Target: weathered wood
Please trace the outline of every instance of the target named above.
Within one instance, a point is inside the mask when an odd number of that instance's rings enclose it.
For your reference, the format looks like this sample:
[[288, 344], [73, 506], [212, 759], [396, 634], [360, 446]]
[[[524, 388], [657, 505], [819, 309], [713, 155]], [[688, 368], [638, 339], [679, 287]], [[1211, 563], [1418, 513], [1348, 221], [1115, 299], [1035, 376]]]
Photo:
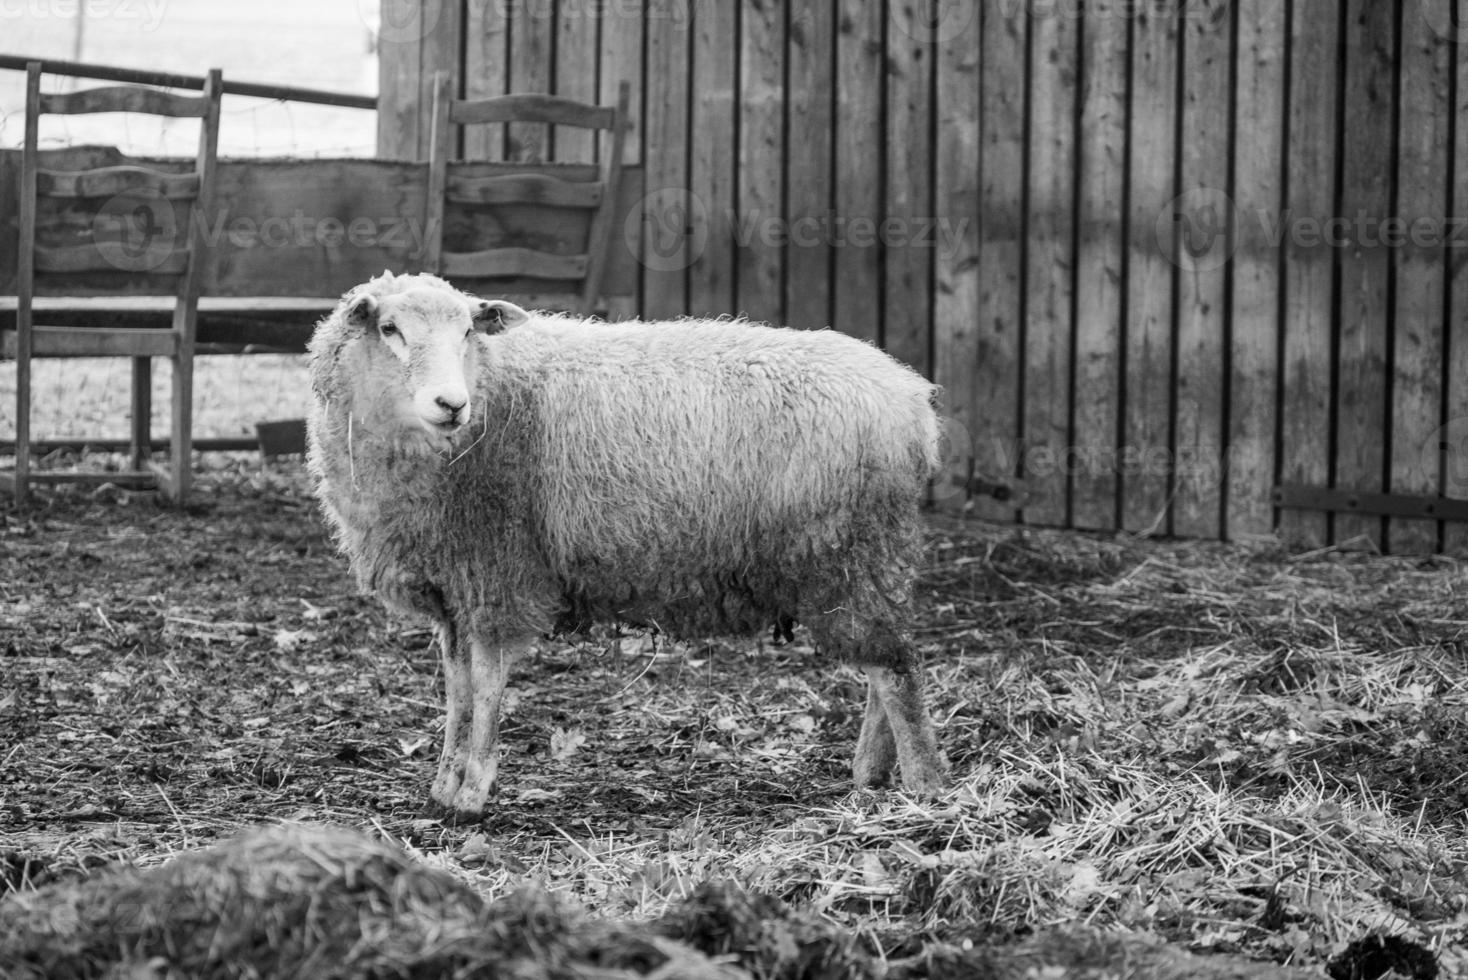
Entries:
[[446, 198], [455, 202], [488, 205], [516, 202], [542, 204], [561, 207], [594, 208], [604, 199], [604, 187], [599, 183], [574, 183], [544, 174], [527, 174], [510, 176], [482, 178], [447, 177]]
[[[1324, 486], [1330, 479], [1331, 381], [1331, 338], [1333, 326], [1333, 250], [1316, 239], [1285, 235], [1283, 358], [1281, 405], [1280, 480], [1287, 483]], [[1302, 221], [1323, 223], [1335, 213], [1337, 124], [1339, 97], [1335, 69], [1340, 29], [1334, 5], [1316, 1], [1293, 6], [1286, 176], [1287, 195], [1283, 214], [1299, 228]], [[1279, 515], [1279, 534], [1289, 546], [1304, 549], [1320, 548], [1328, 541], [1328, 520], [1324, 515], [1288, 510]]]
[[1283, 199], [1285, 42], [1288, 32], [1285, 7], [1272, 0], [1239, 0], [1238, 19], [1234, 196], [1241, 219], [1235, 232], [1233, 257], [1230, 404], [1226, 483], [1226, 537], [1235, 541], [1271, 535], [1275, 524], [1271, 490], [1275, 482], [1280, 275], [1280, 252], [1260, 215], [1279, 215]]
[[843, 223], [843, 244], [835, 249], [832, 291], [833, 324], [843, 332], [875, 343], [880, 339], [881, 309], [881, 252], [876, 233], [883, 219], [880, 147], [885, 139], [882, 115], [882, 93], [885, 68], [881, 41], [884, 15], [883, 5], [862, 0], [836, 0], [836, 83], [834, 205], [835, 216]]
[[691, 264], [689, 268], [689, 313], [701, 316], [728, 315], [738, 311], [734, 291], [735, 257], [733, 236], [735, 199], [736, 124], [739, 98], [734, 85], [739, 47], [736, 43], [739, 8], [735, 3], [705, 4], [697, 7], [694, 24], [690, 171], [687, 204]]
[[[596, 69], [599, 40], [599, 29], [605, 4], [558, 4], [556, 32], [554, 93], [574, 105], [598, 105], [598, 81]], [[550, 159], [566, 162], [591, 162], [597, 159], [595, 129], [610, 126], [610, 118], [601, 123], [583, 121], [584, 116], [565, 120], [572, 125], [553, 128]], [[604, 118], [610, 112], [602, 108]], [[615, 103], [614, 93], [608, 102]]]
[[[1404, 0], [1400, 65], [1396, 213], [1403, 220], [1402, 241], [1394, 244], [1385, 228], [1382, 243], [1395, 256], [1395, 307], [1392, 317], [1394, 348], [1390, 440], [1391, 449], [1389, 490], [1393, 493], [1438, 494], [1441, 485], [1438, 446], [1442, 404], [1443, 343], [1449, 325], [1444, 321], [1445, 251], [1442, 246], [1440, 217], [1449, 214], [1444, 174], [1449, 172], [1451, 45], [1430, 27], [1425, 6], [1435, 0]], [[1432, 553], [1438, 549], [1439, 526], [1436, 521], [1395, 519], [1388, 523], [1387, 545], [1393, 553]]]
[[[599, 74], [596, 102], [603, 105], [615, 104], [622, 84], [628, 84], [631, 110], [627, 116], [623, 152], [626, 165], [642, 161], [642, 95], [644, 87], [643, 4], [602, 4]], [[599, 139], [597, 160], [605, 162], [611, 141], [611, 134], [601, 133]], [[672, 12], [680, 14], [693, 8], [678, 8]], [[718, 4], [723, 9], [729, 4]], [[658, 9], [651, 4], [648, 9]]]
[[377, 155], [381, 159], [420, 160], [419, 122], [425, 118], [425, 108], [432, 103], [421, 99], [421, 85], [425, 76], [421, 54], [421, 40], [417, 32], [418, 18], [430, 16], [437, 10], [436, 4], [424, 5], [415, 0], [379, 0], [380, 27], [377, 39], [378, 68]]
[[40, 112], [48, 114], [79, 114], [105, 112], [122, 112], [139, 113], [178, 118], [202, 118], [208, 113], [208, 99], [197, 96], [186, 96], [154, 89], [146, 89], [133, 86], [110, 86], [67, 93], [41, 94], [39, 104]]
[[933, 249], [912, 232], [937, 214], [932, 202], [934, 153], [932, 138], [934, 64], [931, 27], [939, 13], [939, 0], [914, 0], [888, 5], [886, 72], [887, 133], [881, 144], [870, 152], [886, 152], [886, 169], [884, 219], [877, 232], [885, 258], [881, 342], [887, 352], [931, 377]]
[[[510, 51], [506, 4], [493, 2], [468, 3], [465, 13], [463, 96], [466, 100], [475, 100], [508, 94]], [[505, 126], [496, 124], [468, 126], [462, 132], [462, 152], [464, 160], [497, 161], [505, 159]]]
[[1022, 516], [1026, 523], [1060, 526], [1068, 521], [1073, 308], [1075, 267], [1074, 230], [1077, 89], [1078, 21], [1068, 16], [1031, 18], [1030, 82], [1029, 205], [1026, 263], [1026, 325], [1024, 367], [1024, 477], [1027, 489]]
[[1182, 197], [1176, 210], [1182, 271], [1178, 281], [1178, 309], [1173, 531], [1181, 536], [1217, 538], [1221, 531], [1224, 469], [1227, 266], [1234, 228], [1228, 174], [1232, 134], [1229, 127], [1232, 5], [1224, 0], [1189, 5], [1189, 16], [1183, 18]]
[[[521, 123], [540, 123], [595, 128], [611, 128], [614, 112], [611, 107], [594, 106], [559, 96], [537, 94], [501, 96], [476, 102], [454, 101], [450, 111], [450, 122], [458, 124], [483, 124], [515, 121]], [[586, 162], [590, 154], [569, 157], [565, 162]]]
[[[1340, 214], [1351, 220], [1350, 242], [1339, 250], [1339, 301], [1334, 486], [1349, 492], [1382, 491], [1386, 414], [1386, 340], [1390, 325], [1389, 295], [1390, 255], [1374, 239], [1391, 213], [1391, 157], [1393, 117], [1393, 62], [1396, 30], [1394, 5], [1368, 0], [1348, 0], [1345, 9], [1345, 147], [1341, 150], [1342, 180]], [[1342, 515], [1335, 519], [1334, 538], [1337, 544], [1363, 537], [1373, 546], [1381, 546], [1383, 520]]]
[[784, 5], [762, 0], [741, 0], [740, 58], [741, 114], [739, 126], [737, 212], [732, 230], [738, 243], [737, 310], [755, 320], [774, 322], [784, 321], [784, 231], [782, 204], [786, 147], [784, 139]]
[[1123, 529], [1134, 533], [1169, 532], [1172, 464], [1172, 365], [1177, 236], [1175, 224], [1170, 218], [1176, 196], [1178, 21], [1167, 9], [1142, 5], [1134, 18], [1131, 57], [1132, 91], [1129, 161], [1129, 228], [1125, 338], [1126, 356], [1121, 488]]
[[[462, 60], [460, 56], [462, 25], [460, 0], [420, 0], [422, 9], [420, 56], [421, 75], [417, 82], [419, 107], [432, 107], [437, 72], [446, 72], [450, 78], [450, 90], [457, 95], [462, 91]], [[414, 113], [417, 133], [417, 149], [411, 159], [420, 161], [428, 158], [431, 136], [431, 115], [420, 108]], [[457, 138], [453, 147], [454, 155], [461, 156]]]
[[833, 178], [831, 154], [834, 124], [832, 104], [834, 24], [832, 0], [793, 5], [787, 23], [787, 124], [791, 137], [786, 148], [786, 220], [789, 231], [784, 282], [784, 322], [793, 328], [822, 329], [831, 324], [831, 286], [830, 267], [833, 260], [832, 193]]
[[514, 276], [563, 280], [584, 278], [588, 263], [586, 255], [556, 255], [524, 248], [500, 248], [468, 253], [444, 252], [440, 263], [443, 276], [450, 278], [490, 278]]
[[[1025, 137], [1026, 87], [1016, 81], [1024, 77], [1029, 19], [1022, 8], [990, 6], [983, 10], [980, 94], [980, 140], [978, 170], [981, 183], [978, 219], [978, 302], [970, 413], [958, 438], [968, 440], [975, 476], [993, 485], [1010, 485], [1019, 478], [1021, 341], [1023, 333], [1023, 295], [1021, 287], [1025, 236]], [[1014, 520], [1016, 513], [1015, 503], [976, 493], [970, 500], [973, 515], [992, 520]], [[935, 333], [943, 330], [939, 317]]]
[[[31, 332], [31, 354], [35, 357], [67, 357], [88, 356], [111, 357], [174, 357], [179, 351], [178, 338], [171, 329], [152, 329], [117, 331], [99, 328], [59, 327], [35, 325]], [[16, 335], [6, 331], [1, 349], [6, 357], [15, 357], [17, 353]]]
[[130, 191], [152, 191], [167, 199], [193, 199], [198, 195], [199, 179], [197, 173], [169, 174], [134, 166], [123, 166], [76, 172], [38, 171], [38, 193], [54, 197], [108, 197]]
[[1101, 0], [1087, 7], [1081, 58], [1080, 132], [1077, 199], [1076, 345], [1075, 349], [1071, 523], [1084, 529], [1115, 529], [1118, 519], [1118, 433], [1122, 378], [1124, 240], [1122, 218], [1125, 183], [1127, 112], [1128, 32], [1126, 10], [1128, 0]]
[[641, 224], [641, 259], [644, 267], [642, 287], [644, 315], [656, 318], [682, 315], [687, 309], [687, 270], [692, 261], [687, 216], [688, 161], [684, 151], [689, 133], [688, 102], [688, 54], [693, 31], [686, 18], [650, 15], [647, 22], [644, 137], [648, 195]]
[[[509, 92], [517, 94], [548, 93], [553, 88], [552, 68], [556, 4], [517, 3], [510, 5]], [[540, 162], [549, 160], [549, 130], [545, 123], [512, 123], [507, 128], [507, 158], [522, 162]]]
[[[1446, 350], [1444, 408], [1445, 425], [1436, 438], [1444, 494], [1456, 498], [1468, 498], [1468, 264], [1461, 249], [1452, 249], [1449, 254], [1445, 340]], [[1449, 148], [1450, 156], [1447, 215], [1468, 215], [1468, 127], [1459, 123]], [[1457, 120], [1468, 118], [1468, 45], [1460, 43], [1452, 47], [1454, 58], [1449, 68], [1454, 82], [1450, 109]], [[1443, 548], [1446, 553], [1459, 556], [1468, 555], [1468, 526], [1449, 525], [1443, 529]]]
[[[933, 334], [933, 379], [942, 386], [948, 439], [945, 477], [966, 476], [973, 463], [972, 431], [978, 419], [980, 265], [979, 260], [980, 182], [977, 164], [980, 151], [981, 81], [980, 23], [976, 17], [966, 29], [934, 45], [937, 99], [935, 110], [938, 136], [935, 161], [934, 198], [943, 203], [943, 219], [950, 224], [935, 253], [933, 320], [938, 327]], [[933, 505], [942, 510], [960, 510], [967, 506], [967, 495], [949, 479], [940, 479], [932, 486]]]
[[[34, 251], [36, 272], [74, 275], [89, 272], [110, 272], [118, 269], [118, 259], [103, 253], [96, 242], [70, 246], [37, 246]], [[155, 275], [183, 273], [188, 267], [189, 252], [184, 248], [178, 248], [156, 257], [148, 257], [148, 271]]]
[[440, 71], [435, 74], [433, 98], [430, 104], [428, 185], [426, 193], [422, 227], [424, 236], [420, 267], [422, 271], [434, 274], [442, 273], [443, 249], [448, 180], [447, 170], [454, 153], [458, 127], [451, 122], [454, 105], [452, 78], [448, 72]]
[[[615, 223], [615, 201], [608, 196], [593, 214], [586, 240], [588, 267], [582, 289], [581, 311], [588, 315], [595, 312], [603, 295], [602, 280], [613, 246]], [[608, 188], [619, 186], [624, 164], [625, 120], [630, 112], [630, 84], [624, 83], [619, 86], [616, 108], [613, 120], [613, 141], [603, 168]]]

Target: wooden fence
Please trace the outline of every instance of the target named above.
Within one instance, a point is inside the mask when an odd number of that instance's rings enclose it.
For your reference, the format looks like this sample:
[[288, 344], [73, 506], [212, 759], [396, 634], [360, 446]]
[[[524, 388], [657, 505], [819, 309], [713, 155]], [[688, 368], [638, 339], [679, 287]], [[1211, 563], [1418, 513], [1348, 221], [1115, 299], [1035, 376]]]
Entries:
[[[1270, 493], [1279, 484], [1379, 493], [1468, 497], [1467, 229], [1451, 216], [1468, 202], [1468, 51], [1454, 0], [720, 0], [384, 0], [380, 148], [385, 155], [422, 156], [432, 71], [451, 70], [468, 96], [545, 90], [608, 103], [620, 79], [632, 82], [637, 120], [629, 154], [646, 165], [646, 213], [625, 239], [643, 258], [641, 309], [646, 316], [736, 313], [807, 328], [828, 325], [878, 343], [944, 384], [957, 467], [1011, 493], [947, 499], [982, 516], [1043, 524], [1238, 539], [1277, 533], [1303, 546], [1362, 539], [1399, 552], [1468, 549], [1468, 524], [1278, 509]], [[489, 159], [583, 158], [596, 150], [521, 127], [468, 137], [464, 153]]]

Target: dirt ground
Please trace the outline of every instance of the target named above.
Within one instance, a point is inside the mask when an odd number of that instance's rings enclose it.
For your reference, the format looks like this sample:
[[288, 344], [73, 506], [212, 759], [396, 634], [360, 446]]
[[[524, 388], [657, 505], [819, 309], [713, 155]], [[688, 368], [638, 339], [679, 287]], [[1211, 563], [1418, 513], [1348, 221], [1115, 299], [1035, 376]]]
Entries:
[[954, 790], [935, 802], [849, 789], [848, 767], [864, 696], [860, 677], [795, 643], [677, 643], [638, 634], [547, 644], [516, 673], [497, 802], [479, 825], [449, 826], [426, 806], [442, 728], [438, 658], [423, 625], [395, 620], [357, 591], [328, 539], [298, 466], [219, 461], [186, 512], [167, 510], [148, 493], [58, 491], [24, 513], [0, 503], [0, 894], [81, 878], [120, 861], [148, 867], [262, 824], [297, 820], [345, 825], [387, 838], [493, 896], [532, 880], [602, 916], [655, 917], [711, 879], [728, 879], [824, 917], [892, 964], [940, 948], [1013, 944], [1056, 924], [1077, 922], [1151, 936], [1183, 949], [1370, 977], [1361, 949], [1386, 942], [1405, 950], [1401, 975], [1451, 975], [1468, 967], [1468, 854], [1464, 844], [1468, 795], [1468, 568], [1459, 561], [1157, 542], [933, 520], [915, 638], [927, 654], [932, 705], [955, 776]]

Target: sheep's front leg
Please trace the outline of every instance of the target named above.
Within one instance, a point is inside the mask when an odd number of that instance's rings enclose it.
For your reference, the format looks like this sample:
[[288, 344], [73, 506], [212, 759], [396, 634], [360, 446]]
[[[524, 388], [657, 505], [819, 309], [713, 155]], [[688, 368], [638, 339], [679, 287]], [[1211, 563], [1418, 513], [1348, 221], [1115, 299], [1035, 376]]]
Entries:
[[922, 697], [922, 671], [917, 663], [905, 663], [897, 669], [873, 666], [865, 668], [870, 688], [880, 701], [891, 729], [904, 789], [917, 794], [930, 795], [942, 789], [947, 783], [946, 766], [937, 745], [936, 735]]
[[452, 801], [452, 808], [459, 817], [475, 820], [481, 816], [496, 780], [499, 754], [498, 731], [503, 699], [511, 667], [525, 649], [524, 644], [506, 645], [490, 645], [474, 637], [470, 642], [470, 679], [472, 687], [472, 715], [463, 778]]
[[886, 785], [896, 762], [896, 746], [893, 730], [875, 684], [869, 681], [867, 691], [867, 702], [861, 731], [856, 747], [853, 766], [854, 781], [857, 786], [874, 788]]
[[446, 721], [443, 745], [436, 777], [431, 790], [431, 798], [442, 807], [451, 807], [465, 774], [469, 734], [466, 722], [473, 708], [473, 695], [469, 650], [457, 635], [457, 631], [451, 623], [442, 623], [439, 630], [446, 694]]

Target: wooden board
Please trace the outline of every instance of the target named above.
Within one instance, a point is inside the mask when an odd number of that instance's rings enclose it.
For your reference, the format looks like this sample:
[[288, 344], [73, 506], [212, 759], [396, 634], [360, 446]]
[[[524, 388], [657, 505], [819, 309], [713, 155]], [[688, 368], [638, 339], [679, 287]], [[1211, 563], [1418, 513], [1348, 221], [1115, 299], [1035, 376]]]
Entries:
[[1231, 5], [1224, 0], [1208, 0], [1207, 13], [1196, 3], [1183, 21], [1182, 193], [1177, 219], [1181, 225], [1178, 309], [1173, 531], [1182, 536], [1213, 538], [1221, 533], [1225, 416], [1228, 252], [1231, 244], [1229, 184], [1230, 130]]
[[877, 229], [882, 218], [882, 160], [874, 148], [883, 145], [882, 95], [884, 66], [880, 41], [884, 21], [882, 5], [864, 0], [836, 0], [835, 168], [834, 178], [835, 214], [845, 221], [846, 245], [835, 249], [832, 295], [834, 325], [843, 332], [876, 343], [880, 338], [881, 304], [881, 248], [867, 229]]
[[643, 313], [652, 319], [678, 316], [687, 312], [687, 269], [691, 259], [687, 220], [688, 161], [685, 150], [689, 132], [688, 103], [688, 58], [692, 34], [688, 19], [669, 16], [649, 16], [646, 25], [646, 59], [648, 78], [657, 80], [646, 88], [644, 130], [649, 198], [643, 223]]
[[[499, 3], [469, 3], [466, 8], [464, 50], [463, 99], [478, 99], [494, 97], [509, 93], [509, 27], [506, 17], [506, 5]], [[501, 125], [472, 125], [462, 129], [463, 159], [497, 161], [505, 159], [505, 127]]]
[[[1331, 379], [1331, 348], [1334, 282], [1332, 249], [1291, 234], [1284, 239], [1285, 258], [1282, 387], [1281, 395], [1280, 482], [1324, 487], [1330, 479]], [[1339, 32], [1338, 17], [1322, 14], [1323, 3], [1295, 3], [1291, 31], [1291, 54], [1285, 206], [1293, 221], [1323, 221], [1334, 213], [1337, 184], [1336, 152], [1340, 98], [1335, 69]], [[1319, 548], [1328, 542], [1328, 518], [1323, 514], [1292, 510], [1280, 513], [1279, 533], [1288, 546], [1303, 549]]]
[[[598, 102], [598, 78], [595, 70], [600, 43], [600, 28], [603, 16], [597, 4], [561, 4], [558, 10], [556, 29], [554, 94], [592, 105]], [[596, 131], [559, 125], [552, 130], [550, 159], [560, 162], [592, 162], [597, 159], [596, 146], [598, 135]], [[614, 105], [616, 96], [614, 90], [609, 96]]]
[[[510, 94], [550, 93], [554, 84], [552, 73], [556, 6], [551, 4], [518, 3], [508, 5], [510, 41], [509, 90]], [[540, 123], [516, 123], [507, 126], [506, 159], [521, 162], [541, 162], [550, 159], [550, 135], [548, 126]]]
[[1129, 233], [1126, 287], [1125, 360], [1121, 525], [1131, 533], [1169, 532], [1172, 447], [1172, 358], [1174, 342], [1174, 292], [1177, 272], [1175, 223], [1168, 219], [1176, 196], [1178, 19], [1144, 8], [1134, 18], [1131, 56], [1132, 90], [1129, 161]]
[[1240, 0], [1238, 14], [1234, 199], [1240, 216], [1234, 239], [1228, 442], [1224, 531], [1230, 540], [1251, 540], [1273, 535], [1275, 513], [1270, 494], [1276, 482], [1276, 441], [1280, 280], [1280, 251], [1261, 215], [1278, 215], [1283, 198], [1285, 42], [1288, 30], [1285, 7], [1274, 0]]
[[[1390, 256], [1387, 249], [1368, 245], [1363, 236], [1374, 236], [1391, 212], [1391, 187], [1394, 77], [1392, 63], [1396, 30], [1393, 6], [1373, 0], [1347, 0], [1345, 20], [1345, 108], [1340, 213], [1353, 221], [1352, 244], [1339, 250], [1339, 269], [1334, 488], [1365, 493], [1384, 489], [1387, 337], [1390, 327]], [[1364, 541], [1370, 548], [1382, 545], [1383, 519], [1338, 514], [1334, 523], [1334, 542]]]
[[737, 310], [754, 320], [781, 323], [785, 319], [784, 299], [785, 263], [783, 198], [785, 153], [784, 124], [785, 93], [784, 6], [764, 0], [741, 0], [740, 46], [741, 111], [739, 127], [737, 209], [733, 230], [737, 243]]
[[820, 329], [831, 325], [831, 264], [833, 260], [832, 179], [834, 31], [832, 0], [792, 6], [787, 22], [787, 124], [791, 137], [786, 148], [786, 199], [785, 218], [790, 233], [786, 253], [784, 321], [789, 326], [806, 329]]
[[379, 28], [376, 39], [379, 68], [377, 122], [377, 153], [380, 158], [402, 160], [420, 159], [419, 120], [426, 114], [421, 99], [420, 81], [424, 75], [421, 57], [421, 35], [419, 26], [428, 14], [426, 8], [415, 0], [381, 0], [379, 12]]
[[1078, 44], [1080, 26], [1074, 17], [1034, 17], [1030, 24], [1030, 137], [1028, 153], [1029, 209], [1027, 229], [1023, 419], [1025, 499], [1022, 519], [1029, 523], [1063, 527], [1069, 520], [1069, 463], [1072, 380], [1074, 291], [1076, 264], [1074, 229]]
[[[980, 150], [981, 63], [980, 25], [976, 18], [967, 31], [958, 32], [935, 45], [938, 100], [935, 108], [938, 139], [935, 164], [934, 197], [942, 203], [947, 234], [935, 239], [933, 321], [942, 326], [933, 334], [933, 379], [943, 387], [943, 410], [949, 430], [948, 475], [967, 479], [974, 451], [971, 433], [977, 418], [980, 271], [979, 264], [980, 178], [977, 163]], [[967, 506], [968, 489], [955, 486], [951, 480], [940, 480], [932, 490], [933, 503], [943, 510], [961, 510]]]
[[[1468, 249], [1454, 248], [1449, 251], [1448, 266], [1444, 425], [1437, 438], [1442, 477], [1443, 493], [1450, 498], [1468, 499]], [[1468, 214], [1468, 126], [1458, 124], [1450, 147], [1449, 198], [1446, 214]], [[1450, 68], [1453, 85], [1450, 107], [1456, 119], [1468, 118], [1468, 43], [1454, 45], [1455, 58]], [[1443, 531], [1443, 548], [1446, 553], [1461, 556], [1468, 555], [1468, 525], [1448, 524]]]
[[[974, 475], [991, 484], [1012, 484], [1020, 477], [1020, 386], [1023, 326], [1023, 293], [1021, 288], [1025, 239], [1025, 138], [1026, 90], [1014, 81], [1024, 76], [1029, 21], [1022, 10], [987, 6], [983, 12], [979, 131], [978, 299], [970, 417], [965, 422], [973, 459]], [[972, 514], [985, 519], [1010, 521], [1016, 517], [1016, 505], [979, 493], [971, 498]]]
[[[1449, 214], [1445, 173], [1449, 172], [1451, 45], [1431, 28], [1424, 8], [1431, 0], [1404, 0], [1400, 68], [1396, 216], [1416, 224], [1419, 234], [1413, 237], [1410, 226], [1402, 229], [1405, 241], [1391, 250], [1396, 261], [1392, 343], [1394, 347], [1390, 439], [1390, 493], [1436, 494], [1440, 489], [1439, 440], [1442, 407], [1442, 357], [1447, 325], [1444, 319], [1445, 253], [1442, 244], [1440, 217]], [[1439, 527], [1437, 521], [1398, 519], [1389, 520], [1387, 542], [1392, 553], [1432, 553], [1438, 549]]]
[[880, 232], [885, 257], [883, 318], [881, 342], [889, 353], [931, 377], [933, 248], [916, 245], [906, 233], [934, 215], [933, 199], [932, 91], [934, 81], [931, 30], [939, 0], [915, 0], [888, 5], [886, 87], [887, 133], [883, 146], [886, 155], [885, 230]]
[[691, 122], [690, 197], [688, 203], [690, 244], [694, 252], [689, 272], [689, 313], [699, 316], [729, 315], [737, 311], [735, 295], [735, 259], [732, 226], [735, 204], [736, 124], [739, 100], [735, 83], [739, 47], [730, 40], [738, 36], [738, 6], [731, 2], [698, 7], [694, 28], [693, 72]]
[[1115, 529], [1118, 519], [1118, 428], [1121, 405], [1124, 247], [1122, 218], [1125, 181], [1127, 109], [1128, 25], [1121, 8], [1125, 0], [1103, 0], [1087, 11], [1082, 52], [1078, 202], [1073, 447], [1071, 523], [1083, 529]]

